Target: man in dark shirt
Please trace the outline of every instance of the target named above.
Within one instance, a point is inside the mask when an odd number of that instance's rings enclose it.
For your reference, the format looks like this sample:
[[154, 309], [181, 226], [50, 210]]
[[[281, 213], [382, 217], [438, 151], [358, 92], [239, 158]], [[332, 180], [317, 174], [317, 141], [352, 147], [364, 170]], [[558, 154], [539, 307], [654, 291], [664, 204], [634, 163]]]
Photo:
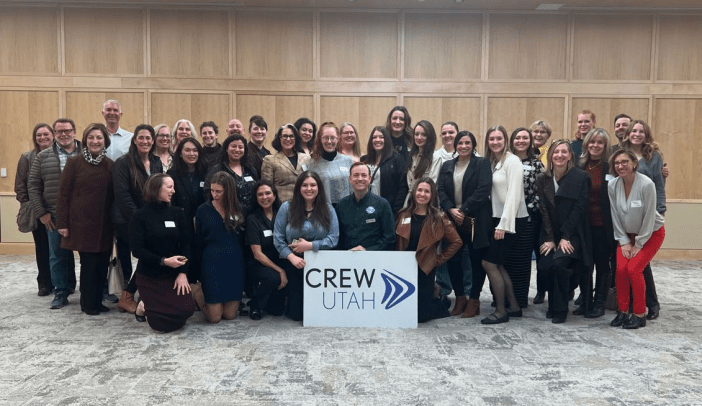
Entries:
[[393, 250], [395, 242], [394, 217], [389, 203], [383, 198], [376, 195], [369, 191], [370, 173], [368, 166], [360, 162], [356, 162], [351, 166], [349, 179], [353, 189], [353, 193], [341, 199], [336, 206], [336, 210], [339, 223], [340, 235], [338, 249], [345, 250], [365, 250], [372, 251]]
[[213, 121], [205, 121], [200, 126], [200, 134], [203, 140], [202, 151], [203, 157], [205, 160], [208, 169], [221, 161], [221, 155], [222, 145], [217, 141], [219, 128]]

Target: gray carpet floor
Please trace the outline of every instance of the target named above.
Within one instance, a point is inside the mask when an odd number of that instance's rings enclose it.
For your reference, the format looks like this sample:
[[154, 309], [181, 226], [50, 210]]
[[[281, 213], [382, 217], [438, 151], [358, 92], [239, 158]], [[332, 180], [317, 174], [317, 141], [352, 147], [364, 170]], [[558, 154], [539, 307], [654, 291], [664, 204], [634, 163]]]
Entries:
[[[258, 322], [242, 317], [212, 326], [197, 311], [182, 330], [169, 334], [157, 334], [128, 314], [118, 313], [115, 304], [108, 304], [112, 311], [96, 317], [80, 313], [79, 292], [69, 297], [69, 306], [60, 310], [49, 310], [50, 297], [36, 296], [36, 269], [32, 256], [0, 256], [0, 405], [228, 405], [546, 405], [702, 405], [702, 307], [699, 300], [702, 290], [702, 262], [654, 261], [653, 267], [661, 304], [661, 316], [639, 331], [609, 327], [614, 311], [594, 320], [570, 315], [566, 324], [554, 325], [545, 318], [546, 304], [528, 306], [523, 317], [498, 326], [482, 326], [478, 320], [453, 317], [422, 324], [416, 329], [371, 329], [307, 328], [284, 317], [266, 317]], [[487, 282], [482, 299], [482, 316], [491, 313]], [[535, 292], [533, 273], [530, 304]]]

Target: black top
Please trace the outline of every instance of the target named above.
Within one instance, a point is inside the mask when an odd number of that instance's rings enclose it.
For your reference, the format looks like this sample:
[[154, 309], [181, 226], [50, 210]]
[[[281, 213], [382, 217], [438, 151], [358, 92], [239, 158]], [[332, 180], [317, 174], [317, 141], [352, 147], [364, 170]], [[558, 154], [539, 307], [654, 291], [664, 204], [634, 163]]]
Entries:
[[[268, 257], [272, 261], [277, 263], [279, 258], [279, 254], [273, 242], [274, 219], [277, 213], [273, 213], [273, 218], [269, 220], [260, 208], [255, 210], [252, 214], [247, 217], [246, 226], [246, 246], [256, 245], [260, 245], [262, 253]], [[258, 264], [258, 261], [251, 257], [249, 263], [250, 266]]]
[[[115, 199], [111, 211], [111, 215], [113, 223], [118, 224], [127, 224], [135, 211], [143, 206], [144, 202], [141, 188], [136, 187], [134, 179], [129, 169], [129, 164], [128, 157], [126, 154], [116, 160], [112, 172], [114, 195]], [[135, 160], [138, 170], [138, 175], [141, 179], [143, 185], [151, 174], [160, 173], [164, 172], [161, 159], [149, 153], [150, 167], [150, 174], [147, 173], [140, 159]]]
[[411, 219], [411, 227], [410, 236], [407, 247], [404, 251], [416, 251], [417, 249], [423, 226], [423, 224], [427, 216], [423, 215], [412, 214]]
[[183, 209], [163, 203], [148, 203], [142, 208], [136, 211], [131, 219], [129, 228], [130, 242], [130, 247], [134, 256], [139, 260], [136, 270], [139, 274], [155, 278], [176, 278], [179, 273], [187, 273], [188, 264], [178, 268], [172, 268], [161, 264], [163, 259], [177, 255], [181, 255], [192, 260], [191, 242], [193, 231], [193, 218], [187, 219]]
[[198, 207], [205, 202], [205, 192], [204, 183], [205, 179], [201, 179], [196, 172], [189, 172], [185, 174], [178, 174], [173, 167], [167, 172], [174, 179], [175, 193], [172, 198], [172, 204], [184, 209], [188, 218], [194, 218]]
[[214, 147], [210, 147], [204, 146], [202, 148], [202, 154], [206, 164], [208, 170], [214, 165], [218, 163], [221, 159], [222, 151], [222, 144], [216, 143]]
[[374, 194], [370, 191], [358, 202], [353, 193], [343, 198], [337, 203], [336, 212], [339, 223], [340, 237], [337, 249], [347, 250], [360, 245], [369, 251], [394, 250], [396, 236], [394, 226], [394, 216], [391, 208], [387, 200]]
[[245, 164], [255, 170], [259, 179], [261, 176], [261, 170], [263, 161], [266, 156], [272, 154], [264, 145], [260, 148], [253, 142], [249, 141], [247, 145], [248, 149], [247, 156]]
[[397, 138], [391, 135], [391, 139], [393, 143], [395, 151], [402, 157], [405, 162], [408, 162], [408, 159], [410, 150], [408, 146], [405, 137], [404, 133], [399, 137]]
[[231, 175], [235, 181], [237, 196], [242, 214], [246, 216], [249, 214], [253, 207], [255, 196], [253, 196], [254, 192], [253, 190], [255, 182], [259, 179], [254, 169], [242, 164], [242, 176], [240, 176], [231, 170], [231, 168], [226, 164], [220, 163], [213, 166], [208, 173], [206, 183], [205, 185], [206, 193], [209, 193], [209, 186], [211, 182], [211, 178], [217, 171], [224, 171]]
[[[390, 155], [382, 160], [378, 166], [380, 174], [380, 196], [387, 200], [390, 204], [395, 216], [403, 206], [407, 194], [400, 193], [400, 187], [406, 179], [406, 163], [403, 157], [394, 150]], [[366, 156], [361, 157], [361, 161], [370, 164], [376, 164], [373, 162], [368, 162], [367, 154]], [[371, 172], [371, 183], [378, 180], [375, 179], [376, 171]]]

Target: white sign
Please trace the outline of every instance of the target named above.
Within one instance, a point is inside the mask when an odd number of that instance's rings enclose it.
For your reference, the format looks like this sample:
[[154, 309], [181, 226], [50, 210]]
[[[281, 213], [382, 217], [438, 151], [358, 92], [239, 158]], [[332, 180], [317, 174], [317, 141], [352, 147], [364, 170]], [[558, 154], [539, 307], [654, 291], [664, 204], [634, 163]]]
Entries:
[[307, 251], [305, 255], [304, 283], [304, 326], [358, 327], [417, 328], [417, 264], [414, 252], [374, 251]]

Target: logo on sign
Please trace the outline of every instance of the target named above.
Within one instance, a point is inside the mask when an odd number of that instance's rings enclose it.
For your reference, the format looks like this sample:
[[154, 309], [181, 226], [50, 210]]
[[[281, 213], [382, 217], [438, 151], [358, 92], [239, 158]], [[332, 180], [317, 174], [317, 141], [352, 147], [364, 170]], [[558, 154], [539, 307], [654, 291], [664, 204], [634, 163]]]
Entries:
[[381, 304], [385, 304], [385, 309], [390, 309], [403, 301], [414, 293], [415, 287], [410, 282], [384, 269], [387, 274], [384, 273], [380, 275], [385, 283], [385, 292]]

